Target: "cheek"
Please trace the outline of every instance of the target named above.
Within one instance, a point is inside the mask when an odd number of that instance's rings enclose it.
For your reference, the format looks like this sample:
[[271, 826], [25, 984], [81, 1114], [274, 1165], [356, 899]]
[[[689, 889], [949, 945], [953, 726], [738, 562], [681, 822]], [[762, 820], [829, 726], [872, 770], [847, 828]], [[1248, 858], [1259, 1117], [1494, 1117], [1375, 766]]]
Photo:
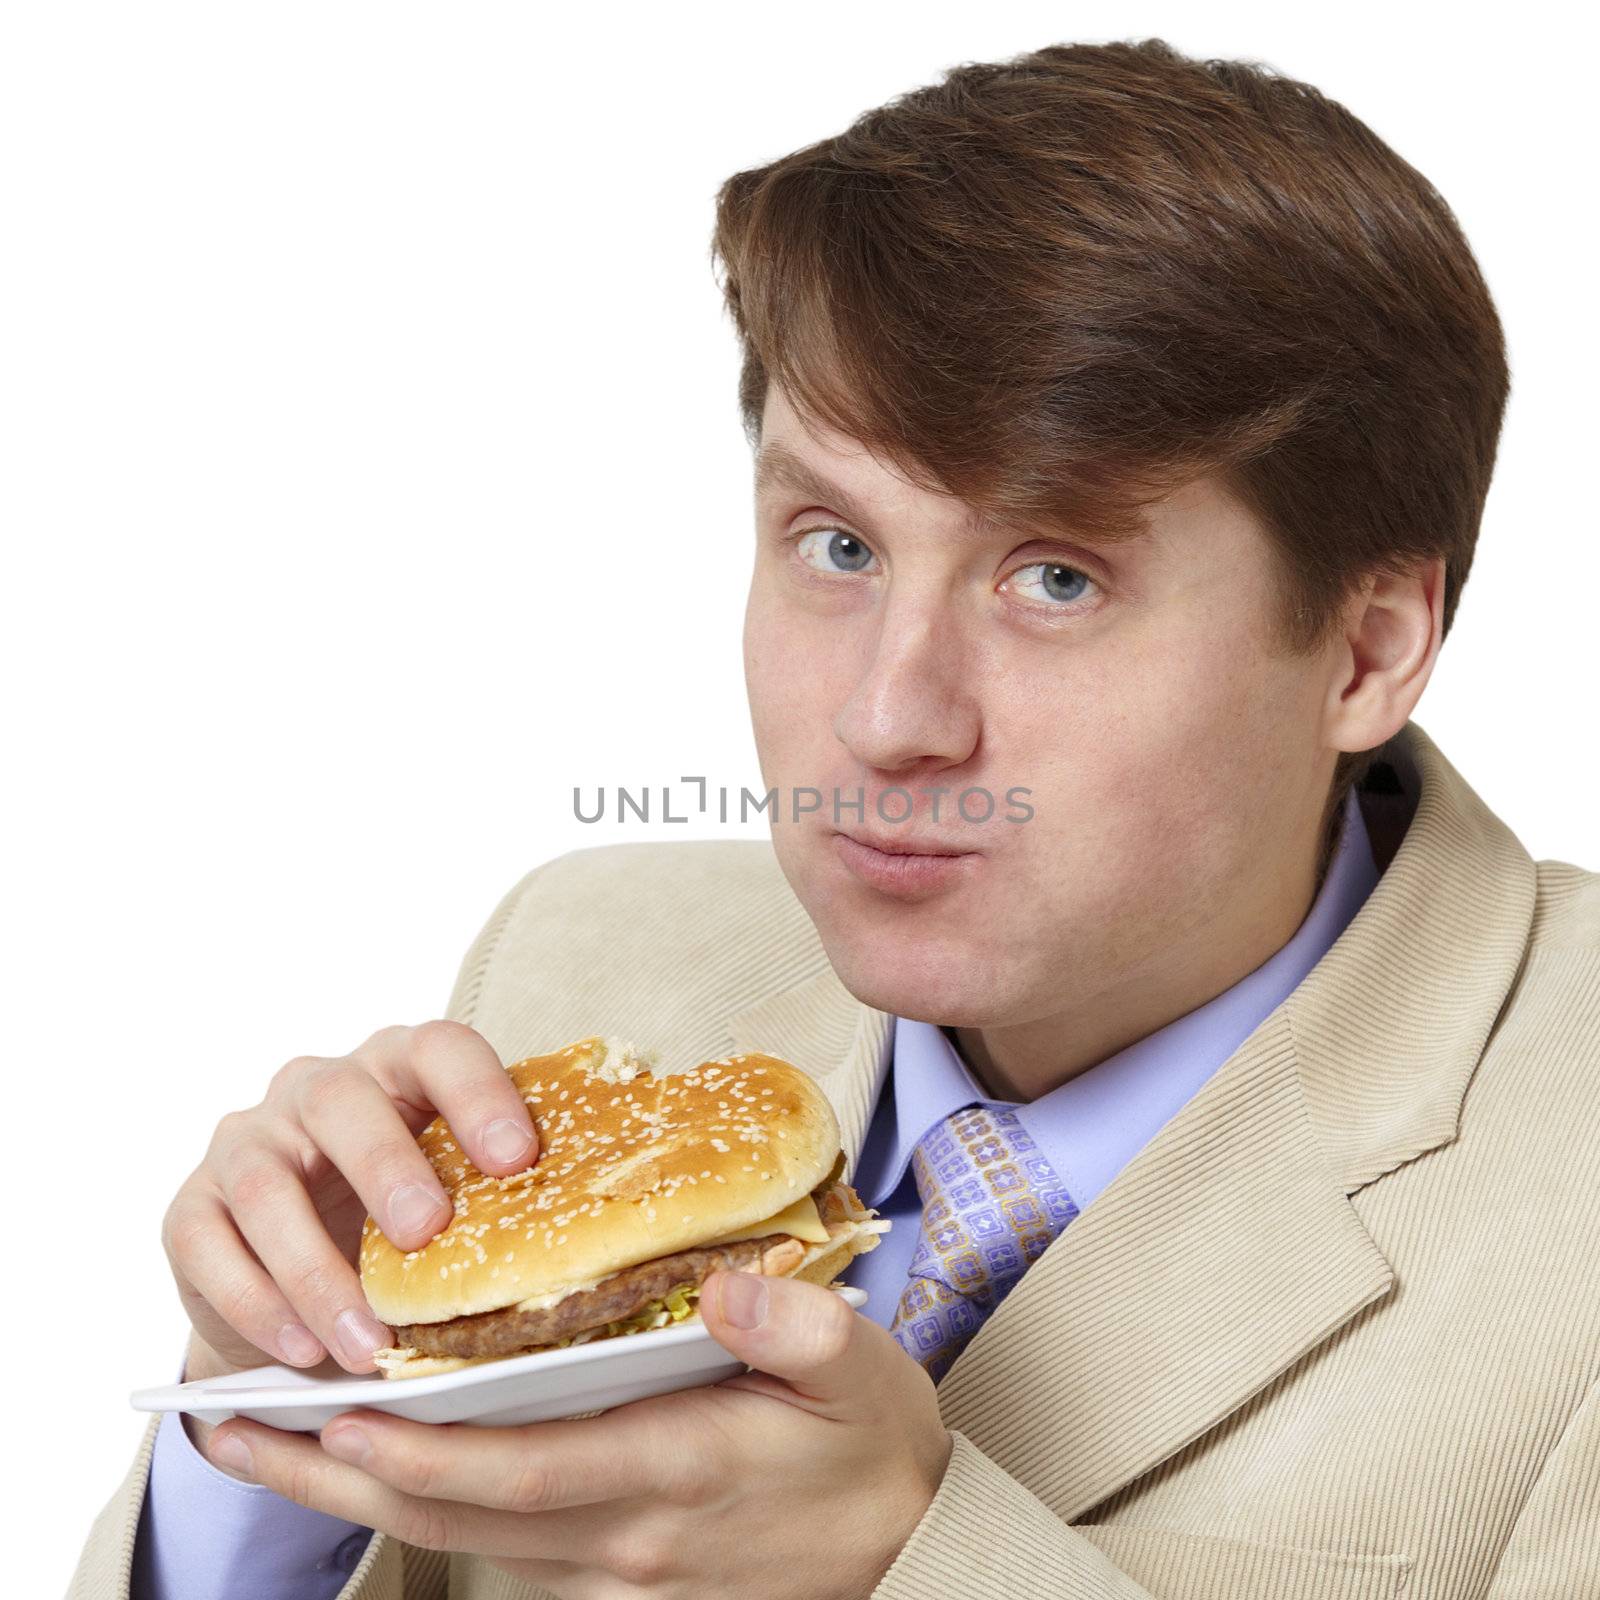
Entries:
[[802, 622], [769, 597], [758, 578], [747, 602], [743, 635], [744, 672], [753, 731], [767, 781], [775, 783], [807, 782], [791, 775], [796, 762], [804, 760], [804, 753], [829, 737], [836, 708], [828, 675], [829, 653], [819, 650]]
[[1164, 631], [1162, 637], [1139, 642], [1094, 663], [1073, 661], [1069, 675], [1013, 701], [1007, 745], [1030, 775], [1013, 780], [1035, 788], [1031, 847], [1073, 861], [1078, 893], [1090, 896], [1160, 895], [1173, 872], [1203, 876], [1231, 871], [1240, 827], [1261, 807], [1242, 803], [1241, 791], [1272, 791], [1292, 724], [1305, 718], [1299, 675], [1267, 656], [1238, 625]]
[[746, 689], [757, 738], [762, 739], [765, 729], [775, 724], [783, 708], [775, 702], [785, 686], [778, 665], [785, 654], [784, 646], [771, 612], [772, 608], [758, 580], [752, 586], [745, 612], [742, 646]]
[[1165, 775], [1188, 787], [1205, 786], [1206, 776], [1242, 764], [1248, 767], [1260, 751], [1279, 745], [1284, 724], [1301, 716], [1303, 671], [1276, 654], [1262, 633], [1264, 597], [1224, 589], [1201, 598], [1116, 668], [1115, 681], [1102, 683], [1100, 691], [1111, 711], [1106, 719], [1111, 749], [1143, 780], [1159, 788]]

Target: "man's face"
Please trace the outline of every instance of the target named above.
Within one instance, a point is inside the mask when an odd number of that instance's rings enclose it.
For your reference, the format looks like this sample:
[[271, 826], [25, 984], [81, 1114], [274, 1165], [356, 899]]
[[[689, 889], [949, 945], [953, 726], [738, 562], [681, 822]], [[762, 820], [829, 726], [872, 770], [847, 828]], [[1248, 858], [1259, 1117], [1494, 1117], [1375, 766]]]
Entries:
[[[975, 1029], [1097, 1017], [1106, 1053], [1117, 1047], [1119, 1016], [1130, 1041], [1158, 1024], [1134, 1013], [1170, 995], [1178, 1015], [1242, 975], [1213, 976], [1270, 928], [1263, 959], [1292, 933], [1312, 887], [1316, 832], [1335, 757], [1317, 741], [1329, 670], [1326, 659], [1291, 659], [1276, 641], [1270, 546], [1245, 509], [1205, 479], [1160, 502], [1137, 542], [1099, 546], [1045, 529], [968, 528], [969, 506], [916, 489], [839, 433], [809, 433], [775, 385], [765, 407], [762, 448], [801, 461], [837, 489], [793, 488], [777, 477], [757, 498], [757, 546], [743, 636], [746, 678], [764, 785], [779, 790], [771, 837], [784, 874], [815, 924], [838, 976], [861, 1001], [895, 1014]], [[884, 862], [840, 839], [840, 830], [902, 842], [928, 838], [971, 853], [933, 881], [895, 889], [880, 878]], [[793, 820], [794, 793], [821, 790], [822, 807]], [[865, 792], [864, 816], [832, 805]]]

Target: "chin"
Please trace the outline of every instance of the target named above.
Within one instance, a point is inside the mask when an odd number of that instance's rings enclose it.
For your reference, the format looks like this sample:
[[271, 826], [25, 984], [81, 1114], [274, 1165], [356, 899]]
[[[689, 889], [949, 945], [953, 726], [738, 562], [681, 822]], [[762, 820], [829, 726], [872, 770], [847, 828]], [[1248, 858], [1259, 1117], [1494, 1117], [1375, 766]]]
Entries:
[[862, 1003], [889, 1014], [946, 1026], [979, 1027], [996, 1025], [1006, 1020], [1011, 996], [1002, 983], [996, 984], [984, 961], [967, 941], [953, 940], [945, 943], [864, 935], [857, 931], [843, 937], [822, 927], [822, 942], [831, 966], [847, 990]]
[[774, 844], [781, 870], [817, 931], [830, 964], [847, 991], [864, 1004], [890, 1014], [952, 1026], [988, 1026], [1005, 1021], [1016, 999], [1012, 989], [1024, 964], [997, 951], [993, 938], [977, 931], [992, 926], [979, 897], [959, 909], [959, 894], [911, 905], [878, 898], [847, 875], [831, 857], [828, 838], [806, 843], [792, 836]]

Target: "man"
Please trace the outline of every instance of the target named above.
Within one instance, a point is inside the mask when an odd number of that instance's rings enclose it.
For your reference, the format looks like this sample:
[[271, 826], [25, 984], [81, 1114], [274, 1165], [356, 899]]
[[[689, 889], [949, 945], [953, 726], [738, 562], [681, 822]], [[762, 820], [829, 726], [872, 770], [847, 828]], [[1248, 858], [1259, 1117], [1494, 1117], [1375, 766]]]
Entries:
[[[232, 1423], [212, 1436], [249, 1446], [251, 1478], [275, 1511], [335, 1519], [318, 1537], [372, 1528], [322, 1590], [360, 1600], [561, 1595], [1062, 1595], [1094, 1600], [1549, 1596], [1600, 1593], [1600, 1185], [1600, 875], [1532, 859], [1412, 718], [1467, 578], [1507, 387], [1498, 320], [1465, 242], [1426, 180], [1316, 91], [1234, 62], [1194, 63], [1156, 42], [1049, 48], [1001, 65], [973, 65], [723, 189], [716, 240], [746, 357], [740, 399], [760, 455], [744, 664], [764, 783], [778, 796], [770, 844], [614, 845], [558, 857], [514, 887], [467, 955], [449, 1008], [463, 1062], [486, 1041], [503, 1062], [605, 1026], [687, 1061], [761, 1047], [813, 1071], [837, 1108], [852, 1177], [897, 1226], [851, 1273], [872, 1295], [863, 1317], [815, 1286], [775, 1282], [747, 1308], [706, 1291], [707, 1327], [755, 1373], [576, 1424], [451, 1432], [359, 1412], [318, 1440]], [[123, 1593], [157, 1425], [85, 1548], [76, 1593]]]

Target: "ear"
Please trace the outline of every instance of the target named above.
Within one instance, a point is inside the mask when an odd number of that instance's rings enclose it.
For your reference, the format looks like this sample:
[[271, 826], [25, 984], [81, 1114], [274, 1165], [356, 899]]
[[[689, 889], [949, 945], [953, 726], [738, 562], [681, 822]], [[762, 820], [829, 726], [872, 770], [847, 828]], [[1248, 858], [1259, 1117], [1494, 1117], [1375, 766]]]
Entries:
[[1445, 557], [1438, 556], [1404, 574], [1380, 573], [1369, 575], [1347, 609], [1342, 640], [1328, 694], [1325, 721], [1325, 746], [1340, 751], [1363, 751], [1381, 744], [1406, 725], [1429, 679], [1442, 641]]

